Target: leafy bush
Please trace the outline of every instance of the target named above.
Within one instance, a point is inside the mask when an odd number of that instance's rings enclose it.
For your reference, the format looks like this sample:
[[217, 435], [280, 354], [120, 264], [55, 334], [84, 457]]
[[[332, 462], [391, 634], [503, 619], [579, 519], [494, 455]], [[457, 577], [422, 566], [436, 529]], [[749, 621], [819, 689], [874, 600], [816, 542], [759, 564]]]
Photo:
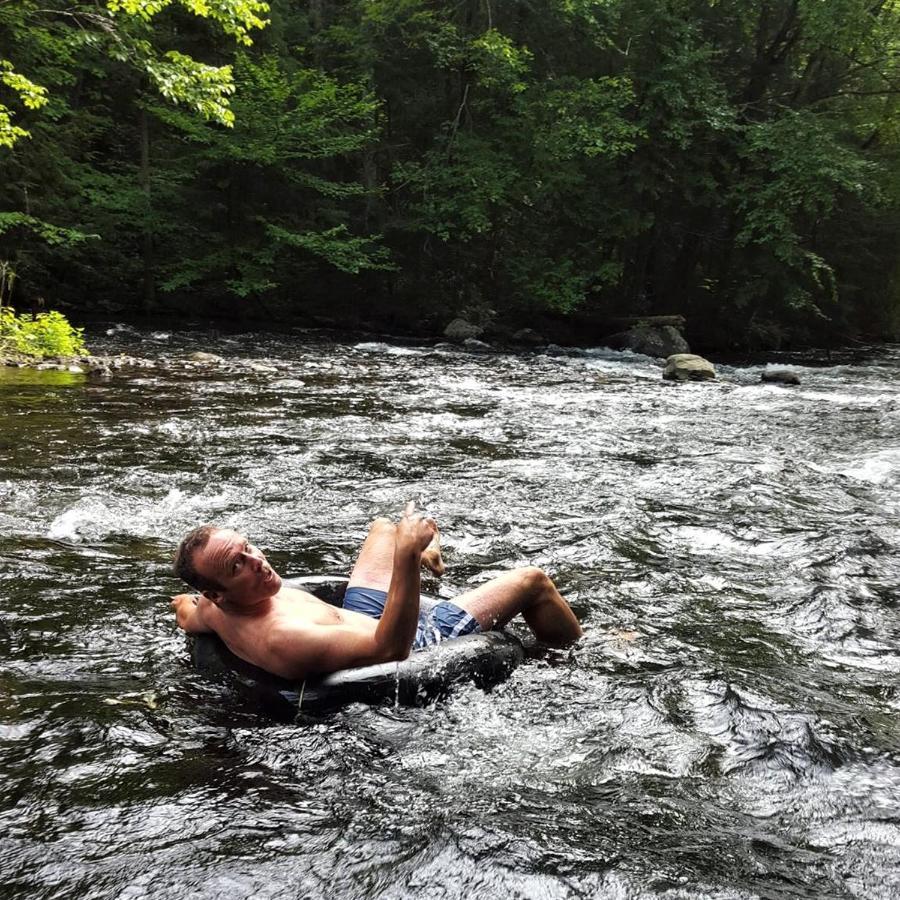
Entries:
[[73, 327], [62, 313], [54, 311], [39, 314], [35, 316], [17, 316], [10, 307], [0, 307], [0, 350], [5, 349], [11, 350], [31, 356], [42, 358], [53, 356], [72, 356], [88, 353], [83, 340], [83, 329]]

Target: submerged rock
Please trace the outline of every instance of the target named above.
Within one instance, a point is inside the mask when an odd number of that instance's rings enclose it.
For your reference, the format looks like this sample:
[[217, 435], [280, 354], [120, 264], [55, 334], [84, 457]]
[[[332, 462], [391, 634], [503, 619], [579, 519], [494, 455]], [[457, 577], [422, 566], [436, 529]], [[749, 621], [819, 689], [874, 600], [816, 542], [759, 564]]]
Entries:
[[796, 373], [789, 370], [764, 370], [761, 375], [760, 381], [770, 383], [779, 383], [789, 385], [800, 385], [801, 381], [799, 377]]
[[664, 379], [673, 381], [704, 380], [713, 380], [717, 377], [714, 367], [708, 360], [694, 354], [675, 354], [668, 357], [663, 374]]
[[627, 330], [610, 336], [603, 342], [612, 349], [623, 350], [628, 350], [650, 356], [661, 358], [667, 358], [673, 355], [690, 353], [690, 348], [687, 342], [678, 329], [670, 325], [656, 326], [650, 326], [638, 325]]
[[463, 341], [464, 348], [471, 352], [487, 352], [493, 349], [490, 344], [484, 342], [473, 338], [468, 338]]
[[483, 333], [484, 329], [480, 326], [470, 322], [462, 318], [456, 318], [447, 325], [444, 331], [444, 335], [448, 340], [459, 343], [466, 341], [468, 339], [478, 339]]
[[247, 364], [247, 369], [251, 372], [264, 375], [278, 374], [278, 369], [273, 366], [258, 362], [251, 362]]
[[187, 355], [188, 359], [194, 362], [203, 363], [218, 364], [224, 362], [223, 357], [204, 351], [195, 351]]

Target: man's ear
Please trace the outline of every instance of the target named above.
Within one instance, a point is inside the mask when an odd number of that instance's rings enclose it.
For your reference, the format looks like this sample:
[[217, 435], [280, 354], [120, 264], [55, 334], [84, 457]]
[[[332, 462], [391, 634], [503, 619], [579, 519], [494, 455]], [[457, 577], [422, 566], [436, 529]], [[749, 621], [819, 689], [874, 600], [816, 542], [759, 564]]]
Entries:
[[202, 590], [202, 596], [214, 604], [218, 606], [222, 599], [222, 594], [219, 592], [211, 590]]

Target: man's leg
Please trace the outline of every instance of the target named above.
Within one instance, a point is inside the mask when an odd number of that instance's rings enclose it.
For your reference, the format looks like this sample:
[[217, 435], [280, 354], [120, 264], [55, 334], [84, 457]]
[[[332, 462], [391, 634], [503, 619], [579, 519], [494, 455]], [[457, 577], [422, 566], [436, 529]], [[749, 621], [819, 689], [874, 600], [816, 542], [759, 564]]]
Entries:
[[514, 570], [456, 598], [452, 602], [472, 615], [484, 631], [505, 626], [514, 616], [520, 613], [538, 640], [557, 647], [569, 646], [582, 636], [582, 629], [572, 610], [559, 593], [551, 579], [539, 568], [527, 567]]
[[[396, 531], [396, 527], [388, 518], [378, 518], [373, 521], [366, 539], [350, 575], [348, 587], [367, 587], [387, 592], [391, 582]], [[422, 563], [437, 575], [443, 574], [444, 568], [437, 535], [422, 555]]]

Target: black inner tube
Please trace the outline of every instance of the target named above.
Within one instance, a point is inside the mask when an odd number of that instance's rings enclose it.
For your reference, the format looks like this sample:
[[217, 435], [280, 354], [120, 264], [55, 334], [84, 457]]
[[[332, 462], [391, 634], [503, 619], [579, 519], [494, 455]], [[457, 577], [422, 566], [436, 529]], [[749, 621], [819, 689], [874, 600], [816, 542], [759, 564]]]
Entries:
[[[242, 693], [249, 695], [259, 708], [278, 718], [292, 717], [299, 713], [323, 712], [356, 702], [375, 704], [391, 702], [409, 706], [423, 705], [445, 696], [455, 683], [471, 682], [484, 689], [501, 682], [524, 657], [524, 649], [520, 641], [506, 632], [492, 631], [452, 639], [412, 653], [406, 660], [343, 670], [297, 683], [271, 674], [237, 657], [213, 634], [193, 635], [191, 650], [194, 667], [210, 676], [231, 675]], [[284, 580], [287, 586], [303, 589], [336, 606], [341, 606], [347, 583], [347, 578], [314, 576]], [[421, 607], [427, 608], [436, 604], [438, 600], [422, 596]]]

